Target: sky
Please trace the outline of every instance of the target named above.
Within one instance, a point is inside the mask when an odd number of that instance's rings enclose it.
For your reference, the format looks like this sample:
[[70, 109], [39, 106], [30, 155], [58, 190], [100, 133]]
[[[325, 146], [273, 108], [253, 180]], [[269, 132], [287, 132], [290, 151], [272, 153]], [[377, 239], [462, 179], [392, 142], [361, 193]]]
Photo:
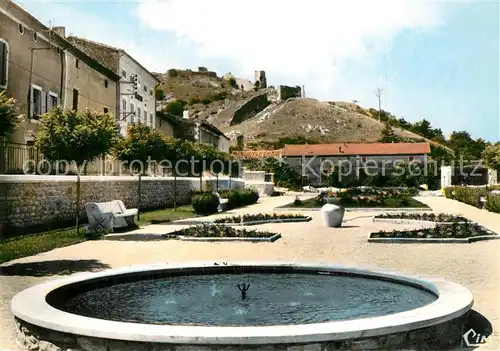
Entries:
[[453, 130], [467, 130], [475, 137], [495, 142], [500, 140], [500, 1], [348, 0], [204, 0], [70, 1], [29, 0], [17, 2], [47, 25], [65, 26], [67, 35], [76, 35], [122, 48], [153, 72], [165, 72], [171, 68], [195, 68], [204, 66], [221, 74], [230, 73], [253, 80], [254, 70], [265, 70], [269, 84], [305, 85], [306, 97], [337, 101], [356, 101], [364, 107], [379, 108], [375, 90], [382, 89], [381, 104], [383, 109], [413, 122], [426, 118], [434, 127], [441, 128], [447, 137]]

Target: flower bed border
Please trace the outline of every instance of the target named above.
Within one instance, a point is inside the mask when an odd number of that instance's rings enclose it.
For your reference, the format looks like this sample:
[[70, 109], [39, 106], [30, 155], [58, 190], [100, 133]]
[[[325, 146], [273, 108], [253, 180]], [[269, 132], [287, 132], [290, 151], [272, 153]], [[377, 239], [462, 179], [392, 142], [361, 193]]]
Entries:
[[[387, 208], [377, 207], [373, 208], [365, 207], [344, 207], [346, 212], [410, 212], [408, 211], [417, 212], [429, 212], [429, 208]], [[297, 208], [291, 207], [276, 207], [273, 211], [286, 211], [305, 212], [309, 211], [316, 212], [321, 211], [321, 207], [302, 208], [296, 207]]]
[[376, 218], [376, 216], [373, 217], [373, 222], [376, 223], [384, 223], [399, 224], [432, 225], [451, 225], [455, 223], [459, 224], [463, 224], [467, 223], [472, 224], [476, 224], [478, 223], [472, 221], [466, 222], [438, 222], [434, 221], [416, 220], [409, 219], [387, 218]]
[[218, 225], [229, 226], [249, 226], [265, 224], [274, 223], [280, 223], [301, 222], [310, 222], [313, 218], [309, 216], [303, 216], [306, 218], [297, 218], [277, 219], [273, 219], [261, 220], [242, 222], [217, 222], [219, 223], [214, 222], [214, 224]]
[[[463, 238], [398, 238], [394, 237], [378, 238], [370, 238], [373, 233], [369, 233], [368, 242], [375, 243], [440, 243], [457, 243], [464, 244], [488, 240], [496, 240], [500, 239], [500, 235], [497, 233], [484, 227], [485, 226], [478, 225], [484, 230], [492, 235], [483, 235], [471, 237]], [[444, 222], [431, 222], [434, 223], [446, 223]]]
[[272, 236], [266, 238], [260, 237], [195, 237], [179, 235], [175, 235], [171, 233], [160, 235], [166, 239], [174, 239], [182, 241], [210, 242], [274, 242], [281, 238], [281, 234], [278, 233]]

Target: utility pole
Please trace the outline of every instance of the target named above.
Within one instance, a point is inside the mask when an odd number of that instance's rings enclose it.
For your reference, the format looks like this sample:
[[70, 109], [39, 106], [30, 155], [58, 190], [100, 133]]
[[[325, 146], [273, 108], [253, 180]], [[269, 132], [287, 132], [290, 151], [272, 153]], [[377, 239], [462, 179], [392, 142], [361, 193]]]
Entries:
[[375, 92], [376, 97], [377, 95], [378, 101], [378, 120], [380, 123], [381, 117], [381, 98], [383, 94], [383, 90], [381, 88], [377, 88]]

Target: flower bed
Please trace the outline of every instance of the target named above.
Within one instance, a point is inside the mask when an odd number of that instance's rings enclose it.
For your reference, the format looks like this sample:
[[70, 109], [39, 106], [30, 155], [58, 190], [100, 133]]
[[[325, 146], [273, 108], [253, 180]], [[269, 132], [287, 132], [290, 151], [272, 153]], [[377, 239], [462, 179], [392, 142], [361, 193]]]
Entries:
[[424, 228], [413, 230], [405, 230], [383, 231], [371, 233], [370, 238], [401, 238], [424, 239], [438, 238], [443, 239], [452, 239], [457, 238], [461, 239], [485, 236], [494, 236], [496, 234], [477, 224], [468, 222], [462, 223], [455, 222], [455, 223], [447, 225], [438, 226], [431, 228]]
[[375, 219], [392, 219], [411, 220], [418, 221], [441, 222], [471, 222], [467, 218], [460, 216], [453, 215], [440, 213], [441, 214], [427, 213], [412, 213], [403, 212], [399, 213], [386, 213], [374, 216]]
[[204, 239], [202, 238], [221, 239], [267, 239], [267, 241], [273, 241], [280, 237], [280, 235], [275, 233], [264, 231], [237, 229], [228, 226], [209, 224], [200, 225], [194, 226], [163, 235], [167, 238], [197, 238]]
[[323, 192], [317, 196], [314, 200], [316, 206], [320, 207], [327, 203], [337, 203], [342, 205], [345, 207], [376, 207], [399, 208], [422, 207], [427, 207], [427, 206], [413, 199], [412, 197], [418, 194], [418, 190], [413, 188], [380, 188], [359, 187], [347, 189], [339, 192]]
[[255, 225], [267, 223], [280, 222], [306, 222], [311, 220], [311, 217], [300, 214], [254, 214], [248, 215], [221, 218], [214, 221], [217, 224], [234, 224], [251, 225]]

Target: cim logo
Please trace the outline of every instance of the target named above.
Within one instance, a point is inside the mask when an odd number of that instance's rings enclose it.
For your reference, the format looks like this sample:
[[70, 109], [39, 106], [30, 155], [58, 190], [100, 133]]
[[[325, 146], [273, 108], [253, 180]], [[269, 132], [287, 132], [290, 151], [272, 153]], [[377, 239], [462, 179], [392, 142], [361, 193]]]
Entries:
[[490, 336], [486, 336], [476, 332], [474, 329], [470, 329], [463, 335], [463, 339], [467, 347], [474, 347], [478, 346], [483, 345], [488, 342], [488, 337]]

